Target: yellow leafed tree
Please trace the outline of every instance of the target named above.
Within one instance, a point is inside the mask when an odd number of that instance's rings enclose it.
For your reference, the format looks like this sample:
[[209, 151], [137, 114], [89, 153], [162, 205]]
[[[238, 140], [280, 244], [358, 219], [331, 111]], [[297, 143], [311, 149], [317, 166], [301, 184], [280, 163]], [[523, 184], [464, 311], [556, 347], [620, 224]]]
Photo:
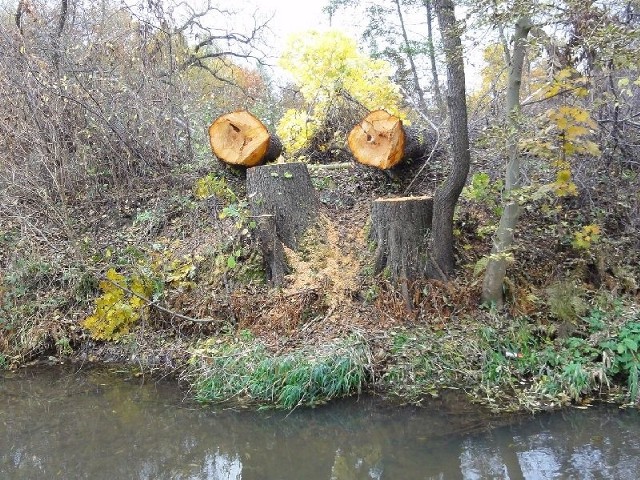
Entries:
[[[401, 98], [399, 87], [390, 80], [392, 72], [390, 65], [386, 61], [373, 59], [359, 51], [355, 40], [341, 32], [335, 31], [320, 32], [309, 31], [291, 35], [280, 62], [281, 66], [292, 75], [304, 99], [306, 110], [291, 109], [285, 113], [277, 128], [277, 132], [288, 152], [296, 152], [309, 145], [310, 141], [325, 129], [327, 118], [331, 109], [348, 108], [350, 103], [370, 111], [379, 109], [383, 109], [404, 120], [406, 116], [399, 106]], [[325, 147], [321, 141], [317, 146], [321, 150]]]

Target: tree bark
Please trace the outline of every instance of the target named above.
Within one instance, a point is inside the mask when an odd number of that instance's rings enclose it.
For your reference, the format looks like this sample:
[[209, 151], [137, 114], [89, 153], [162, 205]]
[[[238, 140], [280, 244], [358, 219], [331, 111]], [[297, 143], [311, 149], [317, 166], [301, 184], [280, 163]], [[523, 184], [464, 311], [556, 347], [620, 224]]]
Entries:
[[426, 146], [416, 137], [409, 135], [403, 126], [401, 120], [383, 110], [378, 110], [368, 114], [361, 122], [352, 129], [348, 137], [348, 145], [356, 160], [360, 163], [382, 169], [391, 169], [406, 158], [418, 158], [426, 152]]
[[400, 0], [394, 0], [403, 38], [405, 45], [406, 53], [410, 66], [415, 90], [418, 96], [418, 105], [423, 112], [426, 112], [426, 105], [423, 91], [420, 85], [419, 78], [411, 49], [411, 47], [405, 25], [401, 7]]
[[261, 245], [268, 277], [274, 284], [281, 285], [288, 270], [284, 254], [284, 246], [296, 251], [307, 229], [315, 223], [318, 216], [318, 203], [307, 167], [302, 163], [292, 163], [288, 164], [274, 164], [252, 168], [247, 171], [246, 185], [252, 216], [256, 217], [258, 238]]
[[518, 117], [520, 110], [520, 92], [522, 73], [526, 51], [526, 39], [532, 26], [530, 18], [522, 17], [516, 23], [513, 52], [511, 56], [511, 67], [509, 72], [506, 99], [506, 121], [508, 134], [506, 148], [508, 159], [504, 195], [506, 203], [494, 239], [494, 243], [484, 276], [482, 296], [482, 302], [492, 303], [500, 307], [503, 303], [503, 284], [506, 273], [508, 252], [513, 242], [515, 228], [520, 212], [520, 207], [517, 199], [514, 195], [515, 191], [521, 187], [520, 160], [517, 149], [519, 124]]
[[435, 46], [433, 38], [432, 17], [433, 19], [432, 2], [434, 0], [423, 0], [423, 3], [427, 11], [427, 39], [429, 44], [428, 53], [430, 62], [434, 95], [435, 100], [438, 112], [444, 113], [445, 108], [440, 89], [435, 52]]
[[282, 153], [282, 142], [275, 136], [270, 134], [265, 125], [248, 111], [238, 111], [223, 115], [214, 121], [208, 129], [210, 144], [214, 155], [225, 163], [238, 166], [253, 167], [276, 159]]
[[467, 118], [466, 95], [463, 53], [459, 27], [455, 18], [453, 0], [436, 0], [434, 4], [440, 27], [447, 65], [447, 100], [451, 143], [452, 165], [449, 175], [436, 190], [434, 198], [433, 234], [430, 261], [428, 268], [429, 276], [445, 280], [452, 275], [455, 267], [453, 244], [453, 219], [455, 207], [467, 177], [470, 164], [470, 157]]
[[400, 284], [404, 298], [408, 308], [412, 308], [412, 303], [409, 292], [411, 283], [425, 277], [424, 267], [427, 257], [427, 244], [426, 237], [431, 227], [433, 207], [433, 199], [429, 197], [403, 197], [399, 198], [378, 199], [373, 202], [371, 217], [371, 238], [376, 244], [376, 249], [374, 263], [374, 273], [378, 274], [386, 270], [392, 281]]

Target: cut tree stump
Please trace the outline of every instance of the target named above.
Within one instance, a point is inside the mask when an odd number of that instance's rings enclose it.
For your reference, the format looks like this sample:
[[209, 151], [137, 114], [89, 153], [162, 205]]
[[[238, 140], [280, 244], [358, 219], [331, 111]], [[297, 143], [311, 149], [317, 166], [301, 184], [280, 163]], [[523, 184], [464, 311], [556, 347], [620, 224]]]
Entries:
[[431, 197], [419, 196], [420, 197], [381, 198], [373, 201], [371, 216], [371, 239], [376, 243], [376, 249], [374, 263], [374, 273], [378, 274], [383, 271], [387, 271], [392, 281], [401, 284], [402, 293], [408, 308], [412, 308], [412, 303], [409, 294], [409, 287], [411, 283], [424, 277], [424, 270], [428, 256], [426, 236], [431, 228], [433, 208], [433, 201]]
[[238, 111], [223, 115], [216, 119], [208, 129], [210, 144], [213, 152], [216, 157], [225, 163], [236, 166], [253, 167], [277, 159], [282, 152], [282, 142], [274, 135], [270, 134], [265, 125], [248, 111]]
[[281, 285], [288, 270], [284, 253], [284, 246], [296, 251], [305, 232], [317, 221], [319, 206], [307, 167], [304, 163], [291, 163], [287, 164], [274, 164], [248, 169], [246, 183], [251, 213], [256, 219], [258, 237], [263, 254], [268, 278], [273, 285]]
[[402, 122], [399, 118], [383, 110], [377, 110], [370, 113], [357, 125], [351, 131], [348, 137], [348, 145], [357, 162], [381, 169], [390, 169], [406, 158], [417, 158], [425, 153], [426, 147], [417, 137], [403, 127]]

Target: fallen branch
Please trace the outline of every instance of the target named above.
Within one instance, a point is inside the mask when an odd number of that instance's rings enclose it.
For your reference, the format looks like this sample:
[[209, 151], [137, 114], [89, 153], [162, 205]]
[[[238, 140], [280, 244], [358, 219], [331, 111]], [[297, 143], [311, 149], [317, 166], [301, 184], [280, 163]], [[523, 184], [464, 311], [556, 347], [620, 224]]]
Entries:
[[198, 323], [210, 323], [218, 320], [211, 318], [202, 319], [198, 319], [181, 314], [164, 307], [160, 305], [156, 302], [145, 297], [135, 292], [130, 289], [115, 282], [109, 279], [110, 278], [103, 277], [103, 279], [115, 286], [145, 302], [146, 306], [151, 307], [178, 318], [188, 321]]

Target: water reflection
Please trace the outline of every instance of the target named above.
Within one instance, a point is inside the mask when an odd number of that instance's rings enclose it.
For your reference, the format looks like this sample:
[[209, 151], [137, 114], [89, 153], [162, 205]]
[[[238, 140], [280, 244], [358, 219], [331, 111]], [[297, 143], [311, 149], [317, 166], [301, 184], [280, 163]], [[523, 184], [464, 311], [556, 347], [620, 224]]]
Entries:
[[601, 408], [510, 420], [508, 424], [463, 405], [454, 396], [425, 409], [401, 409], [380, 405], [368, 399], [340, 402], [315, 410], [297, 410], [292, 413], [215, 411], [186, 403], [172, 383], [140, 383], [139, 379], [97, 371], [75, 373], [57, 370], [5, 375], [0, 381], [0, 478], [21, 479], [148, 479], [239, 480], [302, 479], [306, 480], [488, 478], [520, 479], [553, 478], [635, 478], [640, 468], [640, 419], [638, 412]]

